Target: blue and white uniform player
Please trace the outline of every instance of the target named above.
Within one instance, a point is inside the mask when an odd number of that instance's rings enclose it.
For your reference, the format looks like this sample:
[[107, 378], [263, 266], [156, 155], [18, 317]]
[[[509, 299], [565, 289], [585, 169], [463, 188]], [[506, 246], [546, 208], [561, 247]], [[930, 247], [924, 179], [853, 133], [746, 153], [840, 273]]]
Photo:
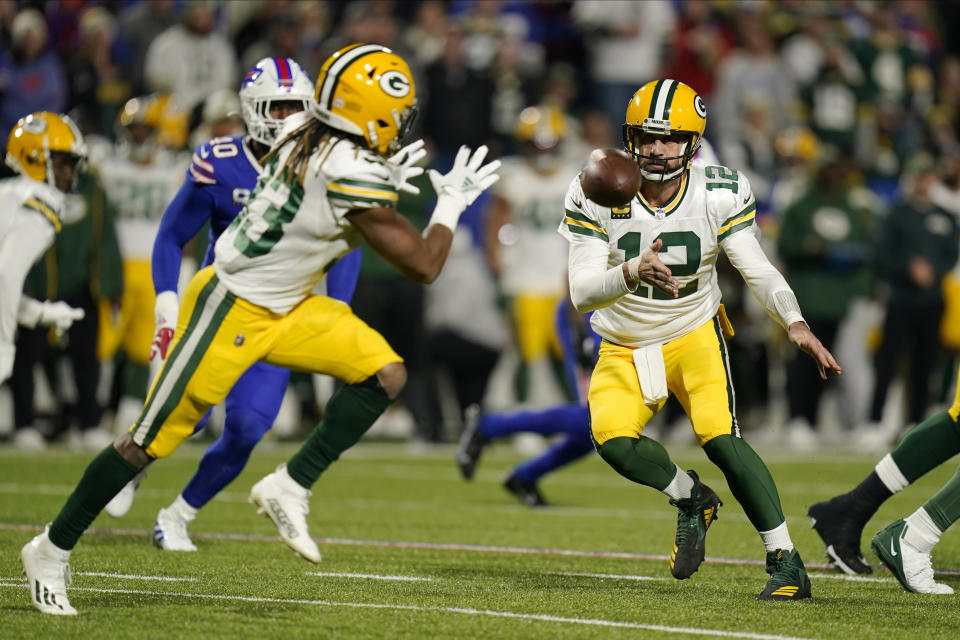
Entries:
[[[307, 109], [314, 90], [312, 81], [296, 62], [288, 58], [263, 58], [246, 74], [239, 93], [242, 114], [249, 135], [214, 138], [196, 148], [184, 183], [165, 213], [153, 248], [152, 271], [156, 296], [156, 330], [150, 359], [164, 359], [175, 330], [179, 305], [177, 290], [183, 248], [209, 220], [210, 243], [202, 267], [212, 263], [215, 241], [245, 206], [261, 169], [258, 159], [268, 152], [287, 116]], [[159, 510], [152, 539], [160, 549], [175, 551], [196, 551], [186, 529], [199, 510], [241, 473], [253, 449], [275, 421], [289, 380], [289, 370], [257, 362], [241, 376], [225, 400], [226, 417], [223, 434], [204, 453], [196, 473], [170, 506]], [[358, 249], [340, 259], [325, 278], [328, 296], [350, 303], [358, 278], [360, 254]], [[117, 518], [129, 511], [140, 475], [107, 505], [106, 511]], [[196, 428], [202, 428], [206, 418]]]

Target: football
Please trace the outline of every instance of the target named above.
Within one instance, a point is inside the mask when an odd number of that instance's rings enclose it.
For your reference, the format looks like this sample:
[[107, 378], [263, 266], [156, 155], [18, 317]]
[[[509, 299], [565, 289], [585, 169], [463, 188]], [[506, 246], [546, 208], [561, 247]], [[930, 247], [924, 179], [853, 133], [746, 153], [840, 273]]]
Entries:
[[604, 207], [616, 207], [626, 205], [638, 192], [642, 178], [639, 166], [633, 158], [622, 150], [607, 148], [592, 151], [579, 176], [582, 189], [588, 199]]

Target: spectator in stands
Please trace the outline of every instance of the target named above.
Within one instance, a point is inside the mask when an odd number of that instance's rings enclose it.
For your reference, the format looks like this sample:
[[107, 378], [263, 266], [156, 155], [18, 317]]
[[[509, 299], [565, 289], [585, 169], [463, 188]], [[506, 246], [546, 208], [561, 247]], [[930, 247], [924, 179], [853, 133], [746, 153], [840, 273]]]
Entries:
[[47, 47], [47, 26], [43, 15], [35, 9], [23, 9], [14, 16], [11, 27], [11, 46], [9, 50], [4, 47], [0, 48], [0, 131], [7, 133], [24, 114], [43, 110], [58, 112], [65, 111], [68, 105], [67, 87], [62, 65], [54, 52]]

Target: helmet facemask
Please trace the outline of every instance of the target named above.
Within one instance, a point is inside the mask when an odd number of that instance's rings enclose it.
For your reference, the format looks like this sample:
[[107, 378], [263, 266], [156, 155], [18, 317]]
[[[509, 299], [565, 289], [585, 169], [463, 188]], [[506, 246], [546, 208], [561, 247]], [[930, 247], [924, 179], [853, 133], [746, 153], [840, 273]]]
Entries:
[[309, 111], [313, 96], [313, 83], [299, 64], [288, 58], [263, 58], [245, 76], [239, 94], [241, 105], [241, 114], [251, 139], [270, 148], [276, 141], [284, 122], [285, 118], [271, 115], [271, 109], [277, 102], [286, 102], [299, 103], [301, 111]]
[[[640, 126], [624, 124], [622, 133], [624, 149], [634, 157], [640, 168], [644, 181], [659, 183], [667, 182], [675, 179], [682, 175], [688, 168], [699, 148], [702, 137], [694, 132], [671, 130], [668, 122], [666, 127], [650, 126], [646, 122]], [[649, 143], [651, 136], [658, 136], [666, 138], [673, 138], [680, 136], [685, 138], [680, 155], [664, 157], [646, 155], [640, 154], [640, 147]], [[663, 164], [662, 168], [653, 170], [647, 168], [652, 164]], [[675, 162], [679, 164], [674, 167], [670, 167]]]

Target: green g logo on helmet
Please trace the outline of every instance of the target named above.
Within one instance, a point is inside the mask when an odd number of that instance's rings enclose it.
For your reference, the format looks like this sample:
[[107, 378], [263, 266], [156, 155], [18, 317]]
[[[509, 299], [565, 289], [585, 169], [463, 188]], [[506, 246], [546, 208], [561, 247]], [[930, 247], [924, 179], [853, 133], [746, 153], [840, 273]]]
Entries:
[[411, 89], [410, 80], [402, 73], [398, 71], [392, 70], [381, 75], [379, 82], [381, 89], [389, 95], [395, 98], [402, 98], [409, 94]]

